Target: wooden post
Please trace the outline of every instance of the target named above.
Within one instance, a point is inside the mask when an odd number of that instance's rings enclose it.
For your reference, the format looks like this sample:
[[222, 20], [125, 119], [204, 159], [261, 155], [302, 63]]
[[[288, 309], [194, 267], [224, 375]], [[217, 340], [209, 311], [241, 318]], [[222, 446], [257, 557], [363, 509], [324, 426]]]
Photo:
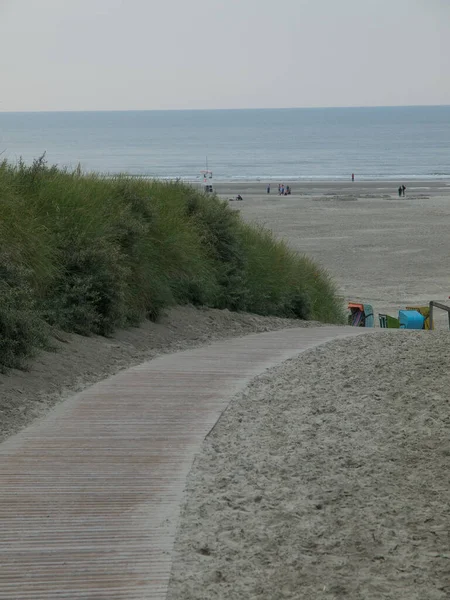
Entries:
[[433, 330], [433, 302], [431, 301], [429, 305], [429, 327], [430, 331]]

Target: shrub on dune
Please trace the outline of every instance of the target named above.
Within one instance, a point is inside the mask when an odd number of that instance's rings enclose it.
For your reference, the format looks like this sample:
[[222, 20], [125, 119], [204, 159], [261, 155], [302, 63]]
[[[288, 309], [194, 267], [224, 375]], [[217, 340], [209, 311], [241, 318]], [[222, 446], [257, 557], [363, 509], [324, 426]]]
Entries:
[[327, 274], [306, 257], [299, 256], [265, 229], [244, 223], [238, 214], [218, 198], [206, 196], [185, 184], [138, 180], [124, 176], [109, 178], [47, 167], [42, 157], [30, 165], [0, 163], [0, 366], [16, 366], [46, 342], [51, 326], [85, 335], [94, 334], [109, 335], [118, 327], [136, 325], [146, 318], [157, 319], [164, 307], [186, 303], [275, 315], [338, 322], [342, 320], [341, 303]]

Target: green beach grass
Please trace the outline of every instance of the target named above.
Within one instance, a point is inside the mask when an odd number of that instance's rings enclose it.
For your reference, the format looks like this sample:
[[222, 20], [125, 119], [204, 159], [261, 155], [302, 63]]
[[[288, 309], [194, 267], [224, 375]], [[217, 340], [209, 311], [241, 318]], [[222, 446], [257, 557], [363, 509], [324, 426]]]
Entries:
[[135, 326], [147, 318], [155, 320], [166, 306], [189, 303], [211, 307], [337, 323], [343, 320], [342, 303], [328, 274], [306, 257], [297, 254], [267, 230], [244, 223], [237, 212], [216, 197], [206, 196], [185, 184], [138, 180], [123, 176], [112, 178], [70, 172], [47, 166], [43, 157], [31, 165], [0, 163], [0, 366], [19, 367], [40, 348], [49, 347], [53, 333], [59, 329], [86, 335], [92, 334], [109, 335], [118, 327]]

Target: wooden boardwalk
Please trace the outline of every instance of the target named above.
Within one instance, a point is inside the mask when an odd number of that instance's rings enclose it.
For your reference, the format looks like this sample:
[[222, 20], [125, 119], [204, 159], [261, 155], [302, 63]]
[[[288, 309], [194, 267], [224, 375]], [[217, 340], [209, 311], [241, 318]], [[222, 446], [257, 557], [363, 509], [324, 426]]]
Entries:
[[251, 379], [265, 369], [329, 340], [365, 332], [354, 328], [323, 327], [285, 330], [248, 336], [162, 357], [123, 372], [98, 384], [60, 405], [46, 417], [0, 445], [0, 600], [105, 600], [165, 599], [171, 564], [171, 554], [185, 482], [195, 454], [233, 395]]

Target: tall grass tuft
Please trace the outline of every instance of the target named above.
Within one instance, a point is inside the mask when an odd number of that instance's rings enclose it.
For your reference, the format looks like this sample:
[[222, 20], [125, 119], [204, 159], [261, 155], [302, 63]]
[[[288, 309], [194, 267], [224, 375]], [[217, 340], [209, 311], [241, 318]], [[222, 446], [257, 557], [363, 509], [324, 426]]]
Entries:
[[254, 312], [265, 315], [279, 315], [333, 322], [342, 322], [341, 302], [328, 275], [310, 260], [297, 254], [265, 229], [245, 224], [236, 212], [216, 197], [206, 196], [185, 184], [138, 180], [123, 176], [112, 178], [82, 174], [47, 166], [42, 156], [29, 167], [22, 162], [12, 165], [5, 161], [0, 164], [0, 366], [22, 366], [23, 360], [45, 345], [51, 326], [85, 335], [94, 334], [109, 335], [118, 327], [135, 325], [147, 318], [156, 320], [165, 307], [186, 303]]

